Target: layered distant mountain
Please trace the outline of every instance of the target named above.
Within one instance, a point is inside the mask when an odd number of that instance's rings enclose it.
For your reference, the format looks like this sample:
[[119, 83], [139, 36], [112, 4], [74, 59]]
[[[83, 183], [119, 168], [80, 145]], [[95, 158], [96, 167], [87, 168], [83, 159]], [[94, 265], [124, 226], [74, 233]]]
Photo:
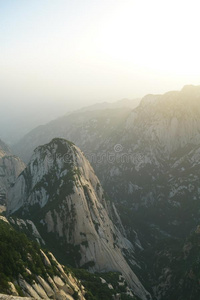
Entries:
[[133, 109], [136, 108], [138, 106], [141, 100], [140, 98], [132, 99], [132, 100], [124, 98], [124, 99], [114, 102], [110, 103], [110, 102], [97, 103], [93, 105], [82, 108], [80, 111], [91, 111], [100, 110], [113, 109], [117, 109], [122, 108], [120, 109], [127, 108]]
[[124, 139], [129, 139], [131, 144], [147, 143], [152, 147], [154, 146], [164, 154], [168, 154], [188, 144], [198, 144], [199, 138], [199, 100], [200, 88], [193, 86], [186, 86], [179, 92], [169, 92], [163, 95], [148, 95], [143, 98], [139, 106], [132, 110], [128, 107], [116, 108], [108, 108], [107, 104], [103, 110], [103, 104], [100, 105], [102, 109], [95, 109], [96, 106], [87, 108], [67, 115], [35, 129], [25, 136], [19, 143], [14, 146], [15, 153], [26, 161], [30, 158], [31, 154], [35, 147], [49, 141], [55, 137], [61, 137], [66, 138], [74, 142], [86, 152], [97, 149], [97, 151], [104, 142], [108, 143], [110, 139], [115, 135], [116, 142], [123, 138], [124, 134], [127, 136]]
[[19, 142], [13, 147], [13, 151], [18, 155], [26, 162], [28, 162], [31, 156], [34, 149], [38, 146], [49, 142], [56, 137], [65, 138], [73, 142], [79, 146], [84, 152], [91, 151], [96, 151], [103, 142], [112, 135], [118, 128], [120, 129], [122, 125], [127, 118], [131, 112], [131, 108], [117, 108], [119, 109], [88, 110], [84, 111], [81, 110], [67, 115], [53, 121], [45, 125], [40, 126], [33, 130], [28, 134]]
[[[68, 115], [72, 113], [72, 108], [74, 112], [75, 105], [77, 106], [76, 110], [79, 109], [77, 103], [73, 104], [73, 100], [68, 99], [60, 101], [55, 100], [47, 100], [41, 99], [40, 105], [35, 105], [35, 102], [33, 100], [27, 99], [27, 101], [20, 105], [19, 105], [17, 101], [15, 103], [3, 101], [1, 108], [0, 131], [0, 136], [4, 141], [10, 145], [17, 143], [26, 134], [37, 126], [45, 124], [63, 115]], [[102, 102], [85, 107], [79, 110], [84, 111], [108, 109], [123, 108], [128, 108], [132, 109], [138, 106], [140, 99], [124, 99], [114, 102]], [[86, 99], [85, 103], [89, 103]], [[10, 109], [12, 106], [12, 110]], [[71, 103], [72, 105], [68, 104]]]

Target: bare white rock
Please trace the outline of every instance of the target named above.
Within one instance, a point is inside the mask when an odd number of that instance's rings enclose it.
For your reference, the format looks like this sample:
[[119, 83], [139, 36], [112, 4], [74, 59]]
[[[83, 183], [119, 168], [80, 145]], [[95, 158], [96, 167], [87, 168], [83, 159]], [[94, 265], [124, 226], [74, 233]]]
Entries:
[[54, 294], [54, 292], [50, 286], [41, 276], [37, 276], [37, 279], [38, 281], [45, 291], [48, 297], [52, 297]]
[[19, 285], [22, 289], [23, 290], [28, 294], [35, 299], [41, 299], [41, 298], [31, 285], [28, 283], [20, 276], [19, 281], [18, 279]]
[[[49, 194], [49, 189], [44, 187], [53, 184], [51, 180], [52, 167], [54, 171], [54, 180], [58, 180], [59, 188], [55, 192], [59, 193], [59, 189], [67, 189], [69, 182], [65, 180], [65, 175], [70, 171], [68, 165], [64, 160], [67, 152], [67, 157], [70, 161], [74, 175], [73, 180], [73, 188], [70, 194], [63, 195], [59, 205], [55, 202], [53, 207], [42, 217], [48, 233], [55, 233], [68, 244], [80, 246], [81, 259], [78, 265], [82, 266], [92, 261], [94, 265], [90, 267], [90, 271], [104, 272], [111, 271], [118, 271], [122, 273], [126, 280], [133, 289], [136, 295], [145, 300], [149, 294], [129, 266], [121, 250], [126, 249], [134, 261], [134, 249], [132, 244], [123, 236], [122, 223], [120, 229], [115, 226], [111, 220], [103, 189], [89, 162], [79, 148], [62, 139], [55, 139], [48, 144], [37, 148], [34, 153], [31, 160], [26, 169], [26, 171], [19, 176], [15, 184], [9, 193], [8, 212], [12, 213], [18, 209], [23, 207], [27, 209], [36, 204], [42, 207], [50, 201], [53, 195]], [[57, 287], [60, 288], [64, 286], [64, 281], [60, 278], [54, 277], [53, 279]], [[52, 163], [47, 158], [54, 154], [55, 158]], [[25, 174], [27, 173], [30, 181], [27, 187]], [[60, 147], [65, 153], [65, 157], [59, 154]], [[48, 182], [44, 182], [44, 178], [49, 178]], [[38, 185], [43, 187], [40, 189], [35, 189]], [[58, 266], [63, 275], [62, 266]], [[56, 151], [58, 152], [55, 156]]]

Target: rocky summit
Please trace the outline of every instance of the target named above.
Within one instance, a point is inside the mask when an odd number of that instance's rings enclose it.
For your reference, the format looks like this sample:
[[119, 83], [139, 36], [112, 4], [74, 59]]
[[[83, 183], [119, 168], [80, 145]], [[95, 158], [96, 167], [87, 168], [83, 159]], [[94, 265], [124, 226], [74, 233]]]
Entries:
[[[74, 262], [74, 266], [85, 267], [94, 272], [118, 271], [122, 273], [136, 295], [143, 299], [151, 299], [150, 295], [145, 289], [138, 278], [133, 271], [135, 266], [140, 267], [135, 260], [135, 250], [133, 246], [124, 235], [124, 230], [114, 204], [106, 200], [106, 196], [102, 187], [90, 164], [78, 147], [64, 139], [54, 139], [49, 143], [39, 147], [35, 150], [30, 161], [25, 169], [20, 175], [13, 186], [10, 190], [8, 196], [8, 204], [7, 211], [9, 215], [15, 214], [23, 218], [28, 218], [32, 220], [37, 227], [47, 245], [53, 251], [65, 262]], [[111, 219], [115, 220], [115, 224]], [[138, 240], [138, 247], [140, 247]]]

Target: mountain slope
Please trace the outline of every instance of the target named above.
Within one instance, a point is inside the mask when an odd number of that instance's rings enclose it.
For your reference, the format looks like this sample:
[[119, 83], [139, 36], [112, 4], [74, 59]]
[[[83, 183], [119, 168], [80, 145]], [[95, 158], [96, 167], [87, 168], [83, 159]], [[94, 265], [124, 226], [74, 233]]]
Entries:
[[55, 258], [52, 253], [46, 251], [46, 253], [41, 249], [37, 243], [30, 240], [23, 234], [15, 230], [8, 220], [4, 218], [0, 220], [0, 293], [8, 294], [16, 296], [24, 296], [31, 297], [31, 299], [75, 299], [84, 300], [85, 290], [78, 280], [69, 273], [67, 274]]
[[[133, 111], [127, 119], [126, 125], [108, 140], [103, 142], [99, 151], [103, 150], [107, 153], [112, 153], [112, 162], [104, 161], [94, 166], [95, 170], [99, 177], [105, 189], [112, 198], [117, 200], [116, 204], [129, 238], [132, 242], [132, 229], [136, 230], [145, 250], [141, 259], [145, 261], [149, 274], [150, 286], [154, 277], [154, 289], [156, 299], [172, 299], [172, 289], [176, 295], [175, 299], [187, 299], [186, 293], [180, 288], [176, 291], [177, 282], [181, 283], [183, 277], [181, 264], [186, 264], [181, 253], [184, 242], [199, 223], [200, 213], [199, 209], [200, 205], [200, 171], [199, 167], [200, 155], [200, 87], [185, 86], [180, 92], [171, 92], [164, 95], [150, 95], [145, 97], [138, 108]], [[191, 299], [197, 299], [200, 294], [198, 290], [194, 292], [187, 273], [188, 293], [194, 294]], [[172, 271], [168, 274], [169, 260], [170, 256], [178, 269], [172, 267]], [[192, 256], [187, 260], [188, 270], [192, 268]], [[155, 263], [149, 265], [149, 256]], [[174, 278], [169, 286], [168, 278]], [[174, 244], [178, 245], [174, 254]], [[163, 285], [163, 276], [166, 280]], [[180, 264], [175, 261], [180, 259]]]
[[[134, 260], [134, 250], [132, 245], [123, 235], [110, 219], [103, 189], [91, 166], [84, 156], [80, 149], [68, 141], [61, 139], [54, 139], [48, 144], [38, 147], [35, 151], [30, 162], [18, 178], [15, 184], [9, 193], [8, 212], [10, 214], [16, 212], [23, 217], [27, 217], [34, 221], [40, 232], [43, 238], [52, 249], [56, 250], [64, 259], [68, 259], [71, 264], [73, 258], [75, 266], [83, 266], [87, 267], [92, 271], [104, 272], [112, 270], [121, 272], [133, 289], [135, 294], [143, 299], [147, 299], [148, 295], [144, 288], [125, 260], [125, 252], [132, 265], [137, 264]], [[113, 206], [113, 214], [120, 224], [120, 221]]]
[[[3, 216], [0, 216], [0, 250], [1, 254], [0, 259], [0, 299], [10, 300], [31, 299], [84, 300], [102, 300], [100, 299], [108, 300], [113, 299], [136, 300], [122, 275], [117, 272], [113, 272], [94, 274], [90, 273], [85, 270], [70, 268], [59, 264], [51, 252], [41, 248], [40, 244], [45, 245], [34, 224], [29, 220], [25, 220], [11, 217], [7, 219]], [[22, 298], [15, 295], [22, 295]], [[24, 295], [30, 296], [24, 298]]]
[[[200, 144], [200, 87], [185, 86], [180, 92], [171, 92], [164, 95], [153, 96], [153, 95], [146, 96], [141, 102], [140, 106], [131, 113], [127, 119], [126, 124], [114, 135], [109, 140], [105, 140], [98, 151], [103, 151], [113, 154], [113, 163], [109, 165], [104, 161], [99, 164], [95, 164], [95, 170], [99, 176], [106, 190], [116, 199], [116, 194], [121, 199], [132, 202], [136, 207], [142, 205], [148, 206], [165, 198], [171, 198], [176, 184], [180, 184], [186, 181], [186, 176], [190, 175], [190, 168], [195, 167], [190, 177], [198, 177], [198, 156]], [[115, 148], [116, 144], [120, 146], [119, 151]], [[195, 184], [198, 185], [198, 179]]]
[[132, 99], [131, 100], [126, 98], [119, 100], [115, 102], [110, 103], [110, 102], [97, 103], [93, 105], [85, 107], [81, 109], [82, 113], [84, 111], [91, 111], [102, 110], [113, 109], [111, 110], [117, 109], [121, 109], [128, 108], [132, 109], [136, 108], [139, 104], [141, 99], [140, 98]]

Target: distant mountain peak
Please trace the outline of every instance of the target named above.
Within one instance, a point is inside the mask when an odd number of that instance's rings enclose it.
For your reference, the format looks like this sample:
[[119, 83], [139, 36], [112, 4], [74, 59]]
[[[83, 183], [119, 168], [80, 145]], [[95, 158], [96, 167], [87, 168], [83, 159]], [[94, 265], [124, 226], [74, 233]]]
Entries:
[[185, 85], [182, 89], [181, 91], [184, 92], [191, 92], [195, 90], [200, 90], [200, 85], [196, 86], [197, 85], [191, 85], [193, 84], [189, 85]]

